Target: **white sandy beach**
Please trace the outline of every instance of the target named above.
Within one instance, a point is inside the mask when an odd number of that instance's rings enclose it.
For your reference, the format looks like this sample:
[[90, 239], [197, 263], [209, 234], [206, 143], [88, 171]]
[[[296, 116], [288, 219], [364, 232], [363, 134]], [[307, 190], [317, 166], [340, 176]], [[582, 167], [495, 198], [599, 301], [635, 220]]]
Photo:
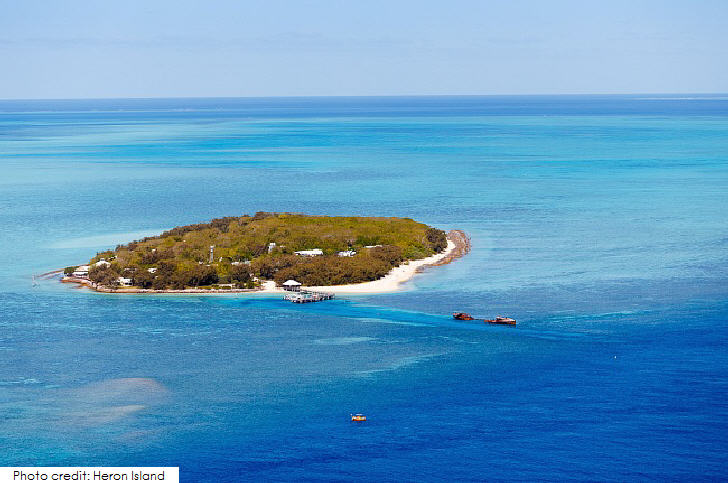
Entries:
[[[385, 276], [378, 280], [355, 284], [331, 286], [305, 286], [301, 288], [308, 290], [345, 294], [363, 294], [390, 293], [402, 290], [402, 285], [413, 277], [417, 272], [418, 268], [436, 263], [448, 256], [456, 247], [454, 242], [448, 239], [447, 248], [441, 253], [422, 259], [407, 262], [394, 268]], [[274, 282], [268, 281], [263, 283], [263, 293], [284, 293], [283, 289], [276, 287]]]

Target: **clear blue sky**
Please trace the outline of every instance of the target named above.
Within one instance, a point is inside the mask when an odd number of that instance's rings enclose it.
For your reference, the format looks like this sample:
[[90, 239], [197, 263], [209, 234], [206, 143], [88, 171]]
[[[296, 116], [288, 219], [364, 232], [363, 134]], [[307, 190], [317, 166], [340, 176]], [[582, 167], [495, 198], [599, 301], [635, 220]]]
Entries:
[[327, 1], [235, 0], [0, 0], [0, 98], [42, 98], [325, 95], [634, 93], [689, 93], [728, 92], [728, 0], [501, 0], [418, 0], [331, 0]]

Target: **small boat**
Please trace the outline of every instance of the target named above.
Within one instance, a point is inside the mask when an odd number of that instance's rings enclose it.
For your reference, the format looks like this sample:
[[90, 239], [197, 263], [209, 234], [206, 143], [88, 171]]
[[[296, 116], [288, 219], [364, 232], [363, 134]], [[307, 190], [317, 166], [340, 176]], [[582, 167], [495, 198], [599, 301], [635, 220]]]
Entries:
[[461, 312], [455, 312], [457, 313], [453, 313], [453, 318], [456, 320], [466, 320], [468, 321], [475, 320], [470, 314]]
[[360, 414], [352, 414], [350, 415], [352, 423], [353, 422], [365, 422], [367, 419], [365, 415], [358, 413]]
[[466, 321], [481, 320], [486, 323], [494, 324], [511, 325], [516, 325], [516, 320], [508, 317], [497, 316], [495, 319], [477, 319], [473, 318], [470, 314], [462, 312], [454, 312], [453, 315], [453, 319]]
[[494, 319], [485, 319], [484, 321], [487, 323], [495, 324], [516, 325], [516, 320], [511, 318], [499, 316], [498, 316]]

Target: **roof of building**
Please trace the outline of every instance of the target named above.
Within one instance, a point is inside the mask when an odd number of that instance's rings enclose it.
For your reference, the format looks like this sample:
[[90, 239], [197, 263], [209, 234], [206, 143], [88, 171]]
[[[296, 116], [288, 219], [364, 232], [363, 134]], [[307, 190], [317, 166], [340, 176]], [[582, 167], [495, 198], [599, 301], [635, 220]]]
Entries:
[[282, 284], [285, 286], [299, 286], [302, 284], [294, 280], [288, 280]]
[[313, 248], [315, 249], [308, 250], [296, 251], [295, 253], [299, 255], [323, 255], [323, 251], [319, 248]]

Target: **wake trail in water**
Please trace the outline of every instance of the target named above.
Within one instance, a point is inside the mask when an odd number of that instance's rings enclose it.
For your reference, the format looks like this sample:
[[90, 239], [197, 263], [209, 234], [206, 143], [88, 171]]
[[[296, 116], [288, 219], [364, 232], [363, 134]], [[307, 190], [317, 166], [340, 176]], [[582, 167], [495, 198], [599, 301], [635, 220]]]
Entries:
[[271, 298], [251, 298], [244, 300], [212, 300], [211, 302], [238, 306], [242, 308], [253, 308], [280, 311], [287, 311], [327, 315], [383, 323], [393, 323], [413, 326], [444, 327], [462, 330], [470, 330], [505, 334], [553, 340], [581, 338], [587, 334], [574, 331], [534, 328], [519, 326], [505, 326], [475, 321], [455, 321], [450, 314], [444, 315], [365, 304], [339, 299], [322, 303], [304, 304], [294, 304]]

